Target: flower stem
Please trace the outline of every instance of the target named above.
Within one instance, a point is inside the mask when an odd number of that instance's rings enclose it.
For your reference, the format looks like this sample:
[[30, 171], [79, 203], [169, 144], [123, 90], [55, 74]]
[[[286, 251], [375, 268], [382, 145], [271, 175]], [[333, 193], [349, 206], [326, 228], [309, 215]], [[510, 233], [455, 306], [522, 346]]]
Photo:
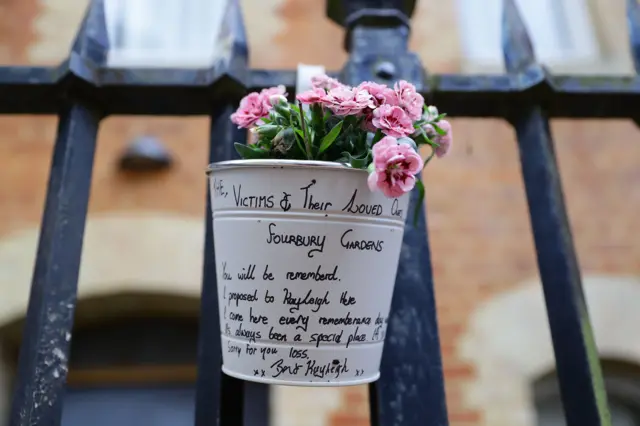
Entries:
[[300, 114], [300, 121], [302, 130], [304, 137], [304, 141], [307, 153], [308, 160], [312, 160], [312, 154], [311, 147], [308, 134], [307, 131], [303, 108], [302, 103], [298, 102]]
[[424, 164], [423, 169], [429, 163], [434, 156], [435, 156], [436, 152], [435, 148], [432, 147], [432, 151], [429, 157], [425, 160], [423, 164]]

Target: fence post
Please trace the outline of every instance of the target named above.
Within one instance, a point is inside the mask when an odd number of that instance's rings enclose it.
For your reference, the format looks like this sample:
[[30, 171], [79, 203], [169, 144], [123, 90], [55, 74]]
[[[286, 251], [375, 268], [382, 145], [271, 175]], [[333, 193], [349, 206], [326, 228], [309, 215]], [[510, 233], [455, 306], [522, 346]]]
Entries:
[[[222, 364], [215, 254], [213, 240], [212, 213], [209, 183], [207, 181], [205, 224], [205, 239], [198, 353], [198, 373], [196, 397], [196, 426], [242, 426], [246, 424], [254, 426], [268, 426], [269, 386], [241, 381], [221, 373]], [[239, 0], [229, 0], [218, 39], [217, 48], [227, 47], [221, 54], [222, 61], [218, 61], [216, 65], [225, 67], [220, 79], [212, 84], [219, 84], [229, 77], [246, 86], [248, 78], [248, 49]], [[235, 89], [223, 94], [229, 98], [212, 100], [211, 124], [209, 140], [209, 163], [239, 158], [232, 144], [246, 139], [246, 131], [239, 129], [231, 123], [230, 116], [236, 107], [241, 93]]]
[[[575, 252], [561, 186], [561, 182], [547, 115], [543, 105], [532, 102], [513, 105], [513, 113], [510, 120], [516, 131], [524, 180], [538, 261], [557, 366], [557, 371], [567, 426], [609, 426], [611, 422], [600, 364], [583, 292], [579, 267]], [[506, 69], [515, 84], [531, 84], [534, 90], [545, 90], [546, 71], [536, 63], [534, 50], [526, 29], [513, 0], [505, 0], [503, 15], [503, 47]]]
[[102, 113], [91, 101], [78, 96], [74, 89], [85, 78], [104, 62], [108, 46], [102, 1], [96, 1], [90, 6], [73, 46], [69, 66], [68, 87], [60, 114], [40, 232], [37, 254], [26, 318], [23, 330], [16, 381], [10, 416], [10, 426], [26, 426], [39, 425], [56, 426], [60, 424], [69, 358], [69, 353], [86, 216], [90, 190], [97, 133]]
[[[441, 426], [448, 425], [441, 357], [425, 211], [422, 205], [417, 226], [412, 226], [412, 219], [407, 220], [383, 354], [380, 380], [370, 386], [370, 396], [372, 425], [379, 426], [401, 425], [406, 426], [420, 426], [426, 423]], [[346, 84], [356, 85], [363, 81], [370, 80], [392, 85], [396, 81], [404, 79], [414, 84], [419, 91], [425, 91], [425, 74], [419, 58], [408, 50], [409, 18], [416, 2], [399, 0], [346, 0], [340, 3], [329, 1], [329, 12], [337, 13], [333, 17], [347, 27], [346, 44], [350, 57], [342, 72], [342, 79]], [[417, 194], [415, 190], [412, 194], [409, 215], [411, 219], [417, 200]], [[343, 11], [342, 17], [335, 11]]]

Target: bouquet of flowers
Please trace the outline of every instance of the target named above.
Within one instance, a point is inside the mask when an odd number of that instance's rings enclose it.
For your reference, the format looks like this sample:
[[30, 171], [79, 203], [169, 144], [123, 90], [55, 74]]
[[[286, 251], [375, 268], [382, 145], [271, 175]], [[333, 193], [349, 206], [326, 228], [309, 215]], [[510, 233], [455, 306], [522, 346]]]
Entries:
[[[452, 129], [444, 114], [440, 114], [435, 106], [426, 106], [423, 98], [413, 85], [403, 80], [397, 82], [392, 88], [373, 82], [364, 82], [353, 88], [325, 75], [312, 77], [312, 90], [297, 94], [297, 104], [288, 103], [284, 87], [280, 86], [251, 93], [243, 98], [237, 111], [231, 115], [232, 122], [240, 127], [249, 129], [253, 133], [250, 144], [234, 144], [237, 151], [243, 159], [286, 159], [328, 161], [340, 163], [369, 172], [368, 185], [372, 191], [380, 191], [388, 197], [395, 198], [417, 187], [421, 201], [425, 190], [421, 181], [415, 177], [432, 158], [445, 156], [452, 146]], [[429, 157], [424, 161], [418, 151], [423, 144], [432, 148]]]

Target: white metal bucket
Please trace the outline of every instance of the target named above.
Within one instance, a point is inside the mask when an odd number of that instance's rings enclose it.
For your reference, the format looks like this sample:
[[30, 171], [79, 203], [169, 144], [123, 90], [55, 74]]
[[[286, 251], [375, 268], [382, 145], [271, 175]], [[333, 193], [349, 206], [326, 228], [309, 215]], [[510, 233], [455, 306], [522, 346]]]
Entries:
[[211, 191], [224, 373], [244, 380], [274, 384], [308, 386], [341, 386], [362, 384], [377, 380], [402, 241], [409, 194], [393, 200], [378, 192], [372, 193], [367, 186], [367, 173], [335, 163], [285, 160], [237, 160], [211, 164], [208, 174]]

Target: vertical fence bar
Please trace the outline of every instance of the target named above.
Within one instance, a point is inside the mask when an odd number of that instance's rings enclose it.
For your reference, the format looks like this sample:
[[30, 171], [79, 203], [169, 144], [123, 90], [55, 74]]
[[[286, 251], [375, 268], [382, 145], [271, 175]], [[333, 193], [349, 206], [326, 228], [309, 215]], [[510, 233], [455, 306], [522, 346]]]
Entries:
[[269, 426], [270, 422], [270, 385], [260, 383], [246, 382], [244, 384], [244, 390], [243, 413], [244, 426]]
[[[216, 266], [213, 239], [210, 188], [207, 180], [205, 224], [205, 239], [199, 332], [197, 393], [196, 400], [196, 426], [218, 425], [221, 396], [221, 365], [220, 326], [218, 314], [218, 297], [216, 283]], [[232, 154], [230, 147], [233, 136], [229, 118], [233, 110], [232, 106], [226, 106], [212, 114], [211, 123], [209, 153], [209, 163], [225, 159], [232, 159]]]
[[97, 133], [101, 115], [93, 109], [79, 102], [72, 102], [60, 115], [40, 233], [37, 255], [26, 318], [23, 330], [10, 422], [10, 426], [59, 425], [62, 411], [62, 401], [68, 366], [69, 351], [77, 293], [77, 286]]
[[[370, 386], [371, 419], [374, 426], [421, 426], [427, 424], [441, 426], [448, 425], [443, 375], [429, 247], [424, 206], [420, 208], [416, 227], [412, 225], [414, 209], [417, 201], [415, 190], [411, 199], [409, 217], [406, 226], [384, 349], [380, 380]], [[367, 79], [390, 85], [402, 79], [412, 82], [421, 91], [423, 87], [424, 71], [418, 57], [408, 51], [409, 21], [408, 16], [413, 8], [412, 2], [402, 1], [362, 1], [343, 2], [343, 9], [348, 12], [345, 21], [349, 25], [346, 45], [350, 52], [350, 58], [343, 71], [343, 79], [349, 84], [357, 84]]]
[[[218, 297], [216, 279], [215, 251], [213, 244], [213, 233], [211, 217], [211, 208], [210, 187], [207, 189], [207, 203], [205, 249], [200, 330], [198, 395], [196, 414], [196, 425], [204, 424], [218, 424], [222, 426], [268, 426], [269, 418], [269, 385], [247, 382], [222, 374], [220, 368], [222, 364], [220, 338], [220, 326], [218, 312]], [[210, 141], [210, 162], [235, 159], [239, 158], [233, 146], [233, 142], [246, 140], [247, 134], [245, 129], [238, 129], [230, 122], [230, 116], [235, 108], [230, 105], [213, 114]], [[209, 423], [212, 418], [215, 422]]]
[[[268, 426], [269, 386], [250, 383], [222, 374], [221, 369], [222, 365], [215, 254], [213, 239], [212, 214], [210, 192], [210, 188], [207, 184], [204, 263], [200, 322], [200, 330], [198, 356], [198, 371], [195, 426], [241, 426], [245, 425], [258, 426]], [[239, 2], [235, 0], [228, 0], [221, 31], [217, 36], [219, 47], [222, 47], [228, 74], [237, 78], [248, 74], [248, 54], [244, 27]], [[209, 163], [240, 158], [234, 148], [232, 143], [246, 140], [247, 135], [245, 130], [239, 129], [229, 119], [235, 108], [235, 100], [223, 99], [214, 108], [211, 119]], [[221, 90], [227, 96], [233, 95], [233, 90]], [[231, 82], [227, 80], [214, 83], [224, 85]]]
[[[22, 336], [16, 380], [9, 422], [10, 426], [60, 425], [67, 372], [85, 224], [88, 206], [97, 134], [102, 113], [85, 100], [76, 100], [71, 93], [61, 109], [53, 155], [27, 312]], [[104, 60], [108, 46], [102, 5], [98, 3], [89, 9], [72, 49], [71, 56], [85, 61], [85, 70]], [[70, 83], [77, 82], [74, 73], [79, 72], [71, 66]]]
[[[420, 210], [417, 226], [406, 223], [403, 246], [392, 305], [381, 369], [381, 380], [370, 387], [371, 418], [373, 426], [391, 426], [395, 425], [420, 426], [427, 424], [441, 426], [448, 425], [443, 373], [434, 293], [431, 261], [425, 210], [424, 205]], [[412, 194], [410, 209], [412, 215], [417, 201], [417, 194]]]
[[[595, 343], [583, 292], [580, 273], [565, 205], [547, 114], [541, 105], [515, 105], [511, 121], [516, 130], [523, 176], [529, 207], [530, 216], [554, 349], [560, 388], [567, 426], [604, 426], [611, 425], [598, 353]], [[534, 49], [513, 0], [505, 0], [503, 18], [503, 45], [506, 68], [516, 82], [518, 74], [538, 70], [532, 74], [541, 74], [542, 70], [535, 63]]]

